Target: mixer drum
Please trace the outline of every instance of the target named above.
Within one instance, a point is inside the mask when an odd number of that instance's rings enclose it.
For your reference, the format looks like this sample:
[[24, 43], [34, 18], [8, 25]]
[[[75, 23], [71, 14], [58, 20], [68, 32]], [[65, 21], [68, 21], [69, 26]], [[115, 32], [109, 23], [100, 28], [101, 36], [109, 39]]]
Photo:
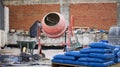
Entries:
[[41, 25], [42, 23], [42, 27], [43, 31], [48, 37], [55, 38], [59, 37], [63, 35], [66, 29], [66, 26], [64, 17], [60, 14], [56, 12], [52, 12], [47, 14], [43, 17], [42, 21]]

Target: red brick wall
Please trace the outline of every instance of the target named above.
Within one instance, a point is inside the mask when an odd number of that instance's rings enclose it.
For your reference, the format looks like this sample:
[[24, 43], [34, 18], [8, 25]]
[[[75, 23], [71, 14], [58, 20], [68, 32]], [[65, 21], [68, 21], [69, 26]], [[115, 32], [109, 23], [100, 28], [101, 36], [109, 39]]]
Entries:
[[75, 24], [73, 25], [77, 26], [88, 27], [92, 27], [100, 29], [107, 29], [107, 31], [110, 27], [111, 26], [117, 24], [117, 16], [116, 12], [117, 8], [116, 3], [82, 3], [80, 4], [71, 4], [70, 7], [70, 14], [74, 16], [74, 20]]
[[[79, 4], [71, 4], [70, 7], [70, 15], [73, 15], [74, 17], [75, 24], [74, 24], [75, 26], [90, 27], [94, 27], [100, 29], [109, 29], [110, 26], [117, 24], [116, 8], [116, 6], [117, 8], [116, 3], [81, 3]], [[16, 6], [10, 5], [12, 6], [8, 5], [8, 6], [10, 10], [10, 29], [18, 29], [29, 30], [30, 26], [34, 23], [35, 20], [39, 20], [41, 21], [44, 15], [49, 12], [60, 12], [60, 5], [58, 4], [40, 4], [38, 5], [24, 5]]]
[[46, 13], [53, 12], [60, 12], [60, 5], [58, 4], [41, 4], [39, 5], [22, 5], [18, 6], [10, 5], [12, 6], [8, 5], [7, 6], [9, 7], [10, 13], [10, 29], [18, 29], [29, 30], [30, 26], [37, 20], [41, 21], [43, 17]]

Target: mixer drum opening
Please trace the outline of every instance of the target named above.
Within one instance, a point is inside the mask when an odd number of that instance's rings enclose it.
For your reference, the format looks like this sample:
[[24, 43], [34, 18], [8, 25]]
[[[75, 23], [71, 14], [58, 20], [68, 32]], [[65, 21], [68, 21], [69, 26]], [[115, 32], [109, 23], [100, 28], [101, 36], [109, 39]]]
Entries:
[[[58, 15], [54, 13], [50, 13], [52, 14], [48, 14], [45, 19], [45, 24], [49, 26], [53, 26], [57, 24], [58, 23], [60, 19]], [[53, 20], [53, 18], [54, 18], [54, 19]]]
[[43, 17], [42, 21], [41, 25], [42, 23], [42, 29], [43, 31], [48, 37], [55, 38], [59, 37], [63, 35], [65, 31], [67, 26], [66, 25], [64, 17], [59, 13], [55, 12], [51, 12], [47, 14]]

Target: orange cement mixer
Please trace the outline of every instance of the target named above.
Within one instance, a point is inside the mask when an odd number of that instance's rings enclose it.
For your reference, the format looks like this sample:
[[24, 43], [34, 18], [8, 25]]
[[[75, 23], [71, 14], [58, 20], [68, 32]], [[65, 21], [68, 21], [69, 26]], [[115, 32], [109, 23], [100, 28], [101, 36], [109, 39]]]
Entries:
[[42, 23], [42, 30], [46, 35], [47, 36], [52, 38], [56, 38], [62, 36], [63, 35], [65, 31], [67, 26], [66, 25], [64, 17], [59, 13], [55, 12], [51, 12], [47, 14], [43, 17], [42, 21], [41, 25]]

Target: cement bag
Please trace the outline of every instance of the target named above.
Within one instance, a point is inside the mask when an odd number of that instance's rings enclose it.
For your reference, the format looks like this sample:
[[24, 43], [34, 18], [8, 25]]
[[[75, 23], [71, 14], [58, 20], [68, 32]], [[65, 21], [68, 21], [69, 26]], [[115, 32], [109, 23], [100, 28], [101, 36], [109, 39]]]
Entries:
[[115, 48], [119, 48], [120, 50], [120, 46], [119, 45], [115, 45]]
[[87, 54], [89, 53], [89, 49], [91, 48], [84, 48], [80, 50], [80, 53]]
[[94, 62], [103, 63], [108, 61], [109, 60], [105, 60], [98, 58], [88, 58], [89, 63], [90, 62]]
[[88, 62], [88, 57], [82, 57], [84, 58], [80, 58], [76, 61], [83, 62]]
[[119, 46], [118, 48], [117, 46], [112, 52], [113, 54], [117, 55], [117, 54], [120, 50]]
[[115, 57], [113, 61], [116, 63], [118, 63], [118, 57]]
[[90, 55], [88, 54], [81, 54], [81, 52], [79, 56], [82, 57], [88, 57]]
[[60, 59], [53, 59], [50, 61], [54, 62], [59, 63], [64, 63], [64, 61]]
[[120, 62], [120, 58], [119, 57], [118, 62]]
[[66, 52], [65, 55], [68, 56], [80, 57], [80, 52], [78, 51], [68, 51], [70, 52]]
[[112, 53], [112, 50], [110, 49], [106, 49], [94, 48], [90, 48], [89, 51], [91, 53]]
[[117, 54], [117, 58], [118, 56], [120, 59], [120, 50]]
[[78, 64], [76, 65], [84, 66], [88, 66], [88, 62], [86, 62], [74, 61]]
[[101, 42], [108, 43], [108, 40], [102, 40], [98, 41]]
[[87, 62], [96, 62], [103, 63], [108, 61], [106, 60], [101, 59], [97, 58], [93, 58], [87, 57], [85, 58], [79, 58], [78, 61]]
[[65, 64], [70, 64], [77, 65], [79, 64], [75, 61], [69, 60], [63, 60]]
[[109, 62], [102, 63], [90, 62], [89, 61], [88, 66], [97, 67], [107, 67], [114, 64], [114, 62], [113, 61], [109, 61]]
[[120, 48], [120, 45], [115, 45], [116, 48]]
[[114, 49], [116, 47], [108, 43], [100, 42], [93, 42], [95, 43], [91, 43], [88, 45], [92, 48], [99, 48], [110, 49]]
[[68, 56], [61, 54], [57, 54], [59, 55], [56, 55], [52, 58], [56, 59], [67, 60], [76, 60], [76, 58], [72, 56]]
[[89, 56], [90, 57], [103, 59], [107, 59], [108, 60], [114, 58], [116, 56], [113, 54], [104, 54], [94, 53], [90, 53]]

